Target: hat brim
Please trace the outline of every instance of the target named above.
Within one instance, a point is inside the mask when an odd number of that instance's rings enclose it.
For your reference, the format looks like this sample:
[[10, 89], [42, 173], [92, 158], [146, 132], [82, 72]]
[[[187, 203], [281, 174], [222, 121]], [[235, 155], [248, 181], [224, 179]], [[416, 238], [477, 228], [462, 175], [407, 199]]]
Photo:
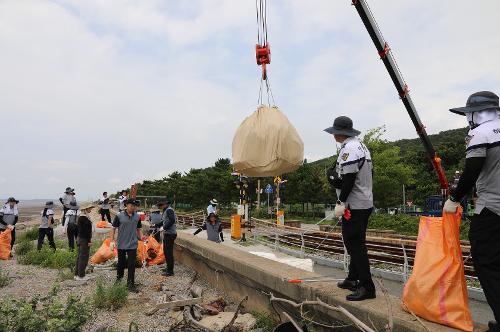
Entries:
[[15, 201], [9, 200], [5, 203], [7, 204], [11, 202], [15, 202], [15, 204], [18, 204], [19, 202], [19, 200], [13, 200]]
[[361, 132], [355, 129], [348, 130], [346, 129], [336, 129], [336, 128], [332, 126], [325, 129], [323, 130], [326, 132], [333, 135], [343, 135], [351, 137], [360, 135], [361, 133]]
[[465, 116], [467, 113], [480, 112], [478, 111], [489, 110], [495, 110], [500, 111], [500, 107], [496, 106], [486, 105], [481, 105], [477, 106], [471, 106], [461, 107], [449, 109], [450, 112], [461, 115]]

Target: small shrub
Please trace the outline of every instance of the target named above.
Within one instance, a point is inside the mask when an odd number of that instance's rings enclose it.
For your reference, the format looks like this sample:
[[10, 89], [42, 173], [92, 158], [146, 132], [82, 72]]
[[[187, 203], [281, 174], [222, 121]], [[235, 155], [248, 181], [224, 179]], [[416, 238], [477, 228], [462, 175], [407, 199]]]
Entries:
[[10, 278], [9, 278], [8, 274], [3, 271], [0, 270], [0, 288], [7, 286], [10, 282]]
[[72, 268], [75, 264], [76, 260], [76, 251], [70, 251], [63, 249], [56, 249], [55, 251], [45, 244], [40, 251], [36, 250], [34, 246], [29, 250], [23, 254], [18, 254], [17, 259], [19, 263], [26, 265], [39, 265], [45, 267], [56, 269], [68, 268]]
[[16, 244], [15, 249], [16, 255], [24, 255], [30, 251], [34, 250], [35, 248], [35, 244], [31, 241], [20, 241], [20, 242]]
[[32, 228], [27, 229], [18, 237], [18, 241], [21, 242], [33, 241], [38, 239], [38, 228], [34, 227]]
[[94, 302], [94, 306], [98, 308], [102, 308], [115, 310], [121, 307], [126, 303], [128, 294], [128, 289], [126, 283], [122, 282], [116, 282], [108, 286], [104, 285], [104, 283], [101, 279], [97, 281], [96, 288], [93, 298]]
[[71, 295], [67, 297], [65, 303], [57, 299], [57, 290], [55, 287], [49, 295], [43, 298], [35, 297], [29, 300], [10, 297], [0, 299], [0, 331], [29, 331], [38, 332], [47, 331], [51, 332], [62, 331], [80, 331], [82, 327], [91, 315], [91, 302]]
[[256, 328], [260, 328], [265, 332], [271, 332], [273, 331], [275, 327], [279, 325], [279, 320], [277, 320], [275, 316], [268, 313], [253, 311], [252, 314], [256, 319]]
[[69, 269], [60, 269], [58, 273], [58, 280], [62, 281], [72, 279], [74, 278], [74, 274], [73, 270]]

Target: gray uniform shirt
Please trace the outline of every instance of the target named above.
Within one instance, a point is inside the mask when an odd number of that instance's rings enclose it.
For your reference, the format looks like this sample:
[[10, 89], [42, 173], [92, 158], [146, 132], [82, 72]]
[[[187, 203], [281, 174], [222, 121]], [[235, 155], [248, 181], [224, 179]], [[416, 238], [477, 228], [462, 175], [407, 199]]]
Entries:
[[40, 228], [52, 228], [53, 226], [53, 224], [49, 224], [49, 217], [54, 216], [54, 211], [51, 209], [47, 209], [45, 216], [43, 214], [43, 210], [41, 213], [41, 223], [39, 227]]
[[[10, 204], [6, 204], [1, 210], [0, 208], [0, 215], [3, 216], [3, 220], [6, 224], [11, 225], [13, 225], [17, 215], [18, 217], [18, 209], [16, 204], [13, 209], [12, 207], [11, 209]], [[7, 225], [0, 224], [0, 229], [6, 229]]]
[[350, 137], [343, 142], [338, 155], [336, 166], [337, 172], [341, 178], [344, 174], [357, 173], [355, 183], [345, 203], [351, 209], [368, 209], [373, 207], [373, 196], [372, 189], [373, 185], [372, 172], [373, 167], [370, 152], [362, 142], [356, 137]]
[[169, 207], [163, 212], [162, 217], [162, 222], [165, 234], [175, 235], [177, 234], [176, 229], [176, 216], [174, 211], [172, 207]]
[[76, 204], [76, 199], [74, 195], [67, 194], [65, 193], [61, 198], [63, 202], [63, 204], [66, 208], [70, 208], [70, 204], [71, 202], [75, 202]]
[[216, 221], [213, 225], [209, 222], [205, 223], [202, 228], [207, 230], [207, 239], [211, 241], [219, 243], [220, 241], [221, 243], [220, 236], [220, 232], [219, 232], [221, 224], [220, 221]]
[[140, 217], [136, 212], [130, 216], [125, 211], [121, 211], [115, 218], [113, 222], [113, 227], [118, 228], [117, 245], [117, 249], [124, 250], [137, 249], [138, 243], [137, 229], [142, 228]]
[[496, 214], [500, 216], [500, 119], [486, 122], [475, 128], [469, 131], [466, 141], [467, 147], [466, 158], [481, 157], [485, 157], [486, 159], [476, 184], [478, 198], [476, 202], [475, 213], [480, 214], [483, 209], [487, 208]]
[[161, 227], [162, 225], [162, 214], [159, 212], [153, 212], [149, 214], [149, 219], [151, 223], [151, 224], [157, 227]]
[[103, 197], [100, 202], [101, 204], [101, 209], [105, 210], [109, 210], [110, 208], [109, 197]]

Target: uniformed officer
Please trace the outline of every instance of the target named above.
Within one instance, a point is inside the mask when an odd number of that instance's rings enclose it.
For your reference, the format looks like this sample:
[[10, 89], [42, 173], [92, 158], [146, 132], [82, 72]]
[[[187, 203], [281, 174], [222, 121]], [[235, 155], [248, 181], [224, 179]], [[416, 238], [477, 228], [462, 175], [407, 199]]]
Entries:
[[74, 191], [75, 189], [70, 187], [66, 187], [65, 191], [63, 196], [59, 198], [59, 200], [63, 206], [62, 226], [63, 225], [64, 227], [66, 213], [70, 208], [69, 206], [71, 202], [75, 202], [76, 204], [76, 200]]
[[469, 236], [474, 267], [488, 303], [492, 309], [496, 320], [489, 323], [490, 331], [500, 331], [499, 323], [500, 319], [500, 169], [500, 118], [499, 96], [486, 90], [471, 95], [468, 99], [465, 107], [449, 109], [451, 112], [466, 116], [470, 129], [466, 139], [466, 157], [465, 168], [454, 191], [444, 205], [444, 212], [455, 212], [462, 198], [476, 185], [478, 197], [475, 206], [475, 212], [470, 227]]
[[20, 202], [13, 197], [10, 197], [0, 211], [0, 233], [4, 231], [8, 228], [12, 229], [11, 234], [11, 250], [14, 245], [15, 241], [15, 226], [18, 221], [19, 215], [17, 204]]
[[162, 214], [160, 213], [160, 209], [157, 205], [151, 209], [150, 212], [149, 216], [150, 228], [150, 234], [153, 235], [156, 240], [160, 243], [161, 241], [161, 234], [160, 229], [162, 226]]
[[111, 222], [111, 217], [110, 210], [111, 206], [109, 197], [107, 192], [103, 192], [103, 196], [101, 200], [100, 201], [100, 210], [101, 220], [107, 220], [110, 224]]
[[117, 214], [113, 222], [112, 240], [114, 240], [116, 230], [118, 230], [117, 243], [118, 254], [117, 277], [117, 281], [121, 281], [124, 275], [125, 264], [128, 270], [127, 281], [128, 288], [133, 291], [136, 291], [135, 278], [135, 266], [137, 253], [138, 241], [143, 238], [141, 230], [142, 226], [140, 218], [136, 211], [138, 202], [133, 199], [129, 199], [124, 202], [125, 206], [125, 210]]
[[222, 229], [222, 225], [217, 215], [213, 213], [210, 213], [205, 223], [194, 232], [193, 235], [197, 235], [199, 233], [203, 230], [207, 230], [207, 239], [217, 243], [224, 242], [224, 239]]
[[125, 202], [128, 198], [128, 194], [126, 190], [123, 190], [121, 193], [120, 197], [119, 195], [119, 210], [120, 212], [125, 210]]
[[212, 213], [216, 215], [217, 215], [217, 211], [218, 201], [216, 199], [212, 199], [210, 202], [210, 203], [207, 208], [207, 215], [210, 215]]
[[350, 301], [358, 301], [376, 298], [375, 286], [372, 280], [366, 245], [366, 231], [369, 217], [373, 209], [372, 178], [372, 162], [370, 153], [364, 144], [356, 137], [361, 133], [353, 128], [353, 123], [351, 119], [345, 116], [340, 116], [335, 119], [332, 127], [325, 129], [327, 133], [332, 134], [337, 142], [341, 143], [341, 147], [336, 164], [336, 171], [340, 180], [339, 185], [340, 193], [335, 208], [335, 217], [342, 217], [342, 233], [344, 244], [351, 259], [347, 278], [343, 281], [338, 283], [338, 287], [354, 292], [345, 298]]
[[175, 240], [177, 236], [176, 225], [176, 216], [175, 212], [171, 206], [170, 201], [165, 201], [157, 204], [162, 211], [162, 226], [161, 230], [163, 231], [163, 244], [164, 252], [166, 260], [166, 268], [163, 274], [166, 276], [174, 276], [174, 258], [173, 251]]

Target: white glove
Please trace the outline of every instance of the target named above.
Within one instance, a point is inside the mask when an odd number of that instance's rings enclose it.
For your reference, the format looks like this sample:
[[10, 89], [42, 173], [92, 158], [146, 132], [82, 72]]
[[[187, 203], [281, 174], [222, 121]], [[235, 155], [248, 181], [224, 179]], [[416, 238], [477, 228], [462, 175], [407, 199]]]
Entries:
[[159, 232], [163, 232], [163, 227], [164, 226], [160, 227]]
[[456, 212], [458, 207], [460, 206], [460, 202], [455, 202], [450, 199], [448, 199], [445, 203], [443, 207], [443, 211], [449, 213], [454, 213]]
[[338, 218], [343, 216], [346, 208], [345, 205], [345, 203], [341, 202], [336, 204], [334, 212], [335, 216], [336, 217]]
[[7, 225], [7, 228], [11, 230], [12, 230], [16, 227], [13, 225], [9, 225], [11, 224]]

